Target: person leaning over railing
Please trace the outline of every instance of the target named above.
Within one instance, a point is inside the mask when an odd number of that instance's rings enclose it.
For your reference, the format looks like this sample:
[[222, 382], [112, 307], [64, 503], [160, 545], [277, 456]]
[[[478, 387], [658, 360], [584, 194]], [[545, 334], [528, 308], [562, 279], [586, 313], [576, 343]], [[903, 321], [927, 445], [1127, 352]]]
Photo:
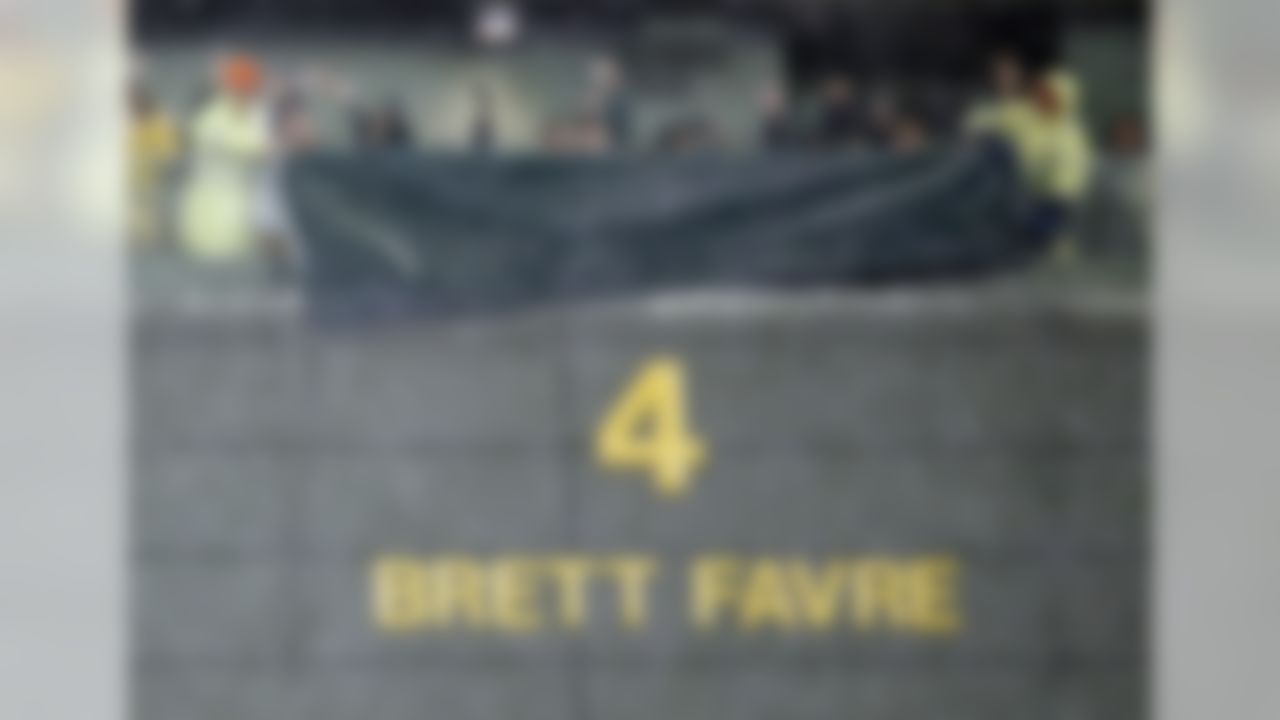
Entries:
[[1093, 150], [1081, 116], [1081, 91], [1074, 77], [1062, 70], [1051, 70], [1038, 75], [1022, 93], [1007, 95], [971, 114], [968, 123], [970, 132], [999, 139], [1012, 155], [1022, 179], [1034, 195], [1034, 203], [1026, 219], [1026, 230], [1032, 242], [1053, 246], [1058, 259], [1072, 259], [1077, 249], [1067, 233], [1072, 219], [1087, 194], [1093, 175]]

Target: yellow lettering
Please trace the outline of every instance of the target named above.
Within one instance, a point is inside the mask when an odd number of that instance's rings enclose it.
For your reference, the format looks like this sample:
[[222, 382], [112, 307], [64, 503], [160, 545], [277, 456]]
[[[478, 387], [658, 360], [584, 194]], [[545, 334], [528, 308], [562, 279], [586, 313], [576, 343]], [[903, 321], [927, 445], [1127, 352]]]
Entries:
[[587, 559], [575, 556], [553, 558], [550, 562], [550, 571], [556, 579], [559, 590], [559, 616], [564, 626], [575, 630], [580, 629], [586, 624], [587, 608], [587, 588], [592, 566]]
[[494, 622], [501, 629], [515, 633], [529, 633], [540, 629], [541, 622], [537, 608], [535, 567], [528, 559], [517, 557], [496, 559], [490, 571]]
[[430, 616], [427, 575], [424, 565], [413, 558], [402, 556], [387, 556], [376, 561], [371, 569], [371, 603], [375, 625], [385, 632], [404, 632], [414, 630], [427, 622]]
[[845, 569], [838, 563], [828, 563], [818, 571], [803, 563], [797, 562], [790, 565], [789, 574], [799, 599], [799, 605], [805, 624], [815, 629], [827, 630], [833, 627], [837, 620], [841, 601], [845, 592]]
[[753, 630], [765, 626], [780, 628], [790, 627], [795, 620], [792, 604], [788, 596], [785, 576], [780, 565], [772, 561], [764, 561], [757, 564], [748, 577], [740, 612], [739, 621], [744, 629]]
[[646, 469], [651, 473], [654, 488], [659, 496], [669, 499], [681, 497], [689, 490], [694, 474], [705, 461], [707, 453], [705, 443], [689, 428], [684, 367], [677, 358], [661, 356], [649, 360], [637, 373], [599, 424], [595, 444], [597, 462], [604, 468], [622, 470]]
[[698, 629], [704, 631], [712, 629], [717, 625], [721, 615], [729, 606], [734, 597], [738, 568], [736, 560], [728, 555], [707, 555], [696, 558], [690, 567], [689, 580], [689, 608], [694, 626]]
[[622, 626], [633, 631], [646, 626], [648, 622], [649, 612], [650, 583], [656, 571], [656, 563], [652, 558], [644, 556], [627, 556], [616, 559], [611, 569], [618, 585], [619, 615]]

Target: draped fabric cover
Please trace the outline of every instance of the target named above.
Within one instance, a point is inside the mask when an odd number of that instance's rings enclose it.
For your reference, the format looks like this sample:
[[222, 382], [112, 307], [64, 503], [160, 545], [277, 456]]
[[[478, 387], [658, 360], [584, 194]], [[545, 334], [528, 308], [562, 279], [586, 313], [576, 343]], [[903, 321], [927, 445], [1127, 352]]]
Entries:
[[1004, 269], [1032, 255], [1039, 243], [1025, 231], [1029, 202], [1001, 153], [970, 145], [904, 154], [631, 157], [489, 157], [412, 154], [310, 155], [293, 160], [287, 174], [287, 197], [305, 245], [307, 283], [314, 306], [331, 310], [406, 308], [445, 315], [676, 289], [806, 287], [913, 281]]

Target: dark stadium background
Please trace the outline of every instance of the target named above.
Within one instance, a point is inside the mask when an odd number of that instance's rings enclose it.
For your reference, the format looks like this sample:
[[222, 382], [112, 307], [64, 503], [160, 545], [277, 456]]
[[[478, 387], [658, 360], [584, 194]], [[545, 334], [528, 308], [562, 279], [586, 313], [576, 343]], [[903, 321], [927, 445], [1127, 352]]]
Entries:
[[[1018, 48], [1038, 63], [1060, 58], [1062, 28], [1067, 23], [1143, 25], [1147, 14], [1146, 0], [1083, 0], [1058, 2], [1034, 0], [910, 0], [879, 4], [862, 0], [652, 0], [525, 0], [517, 3], [530, 27], [583, 28], [624, 37], [650, 18], [713, 18], [763, 30], [775, 36], [785, 49], [792, 79], [802, 83], [819, 73], [840, 67], [861, 75], [886, 73], [937, 76], [972, 82], [980, 79], [987, 51], [994, 46]], [[133, 4], [132, 29], [138, 37], [287, 34], [329, 31], [410, 33], [428, 29], [468, 33], [481, 2], [464, 0], [138, 0]]]

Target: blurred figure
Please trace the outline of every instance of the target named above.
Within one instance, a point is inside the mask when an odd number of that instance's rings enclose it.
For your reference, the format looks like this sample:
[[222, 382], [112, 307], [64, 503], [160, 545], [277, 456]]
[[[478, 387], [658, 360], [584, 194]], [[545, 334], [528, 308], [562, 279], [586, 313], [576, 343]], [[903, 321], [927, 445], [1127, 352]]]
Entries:
[[573, 125], [569, 119], [557, 118], [543, 124], [540, 136], [539, 147], [543, 152], [555, 154], [572, 152], [575, 137]]
[[1031, 90], [1032, 109], [1016, 144], [1020, 151], [1027, 181], [1037, 198], [1037, 206], [1031, 220], [1031, 229], [1034, 235], [1056, 243], [1059, 258], [1067, 259], [1074, 254], [1074, 246], [1065, 237], [1065, 229], [1072, 215], [1089, 190], [1093, 165], [1093, 153], [1081, 115], [1081, 92], [1075, 78], [1063, 71], [1051, 71], [1038, 76]]
[[1092, 152], [1081, 114], [1081, 92], [1075, 78], [1063, 71], [1052, 71], [1038, 78], [1032, 93], [1033, 112], [1026, 144], [1028, 150], [1027, 163], [1032, 185], [1046, 196], [1072, 203], [1078, 201], [1088, 188], [1092, 164]]
[[1113, 122], [1108, 130], [1107, 147], [1112, 154], [1123, 157], [1133, 157], [1145, 154], [1147, 147], [1146, 132], [1142, 122], [1136, 117], [1131, 115], [1126, 115]]
[[867, 118], [868, 122], [868, 141], [871, 146], [879, 148], [888, 148], [894, 146], [894, 138], [901, 120], [898, 101], [892, 93], [884, 89], [880, 89], [871, 96], [868, 106]]
[[888, 146], [897, 152], [910, 152], [922, 149], [928, 145], [931, 139], [931, 134], [925, 121], [917, 114], [910, 112], [903, 112], [894, 116], [892, 125], [889, 129], [887, 138]]
[[1094, 230], [1087, 235], [1101, 250], [1137, 257], [1146, 252], [1151, 235], [1150, 228], [1151, 208], [1153, 204], [1153, 176], [1147, 149], [1146, 129], [1141, 119], [1133, 115], [1127, 115], [1119, 118], [1109, 126], [1107, 141], [1107, 153], [1101, 157], [1097, 182], [1100, 190], [1093, 195], [1090, 206], [1094, 211]]
[[305, 95], [299, 92], [283, 94], [274, 104], [271, 121], [274, 144], [279, 151], [278, 155], [285, 156], [306, 150], [318, 143], [318, 134], [311, 120]]
[[216, 65], [217, 94], [198, 112], [191, 129], [191, 165], [181, 204], [180, 234], [184, 248], [195, 257], [210, 261], [225, 262], [252, 259], [257, 252], [253, 216], [254, 199], [263, 176], [272, 147], [269, 109], [263, 95], [263, 72], [257, 61], [248, 55], [234, 54], [220, 59]]
[[1002, 50], [993, 54], [988, 63], [989, 83], [988, 95], [970, 111], [970, 121], [978, 124], [998, 122], [1000, 113], [1010, 110], [1021, 112], [1026, 109], [1027, 80], [1025, 67], [1019, 57], [1010, 51]]
[[356, 147], [364, 150], [405, 149], [412, 147], [417, 139], [407, 113], [401, 104], [393, 99], [388, 99], [371, 107], [360, 108], [355, 111], [354, 130]]
[[553, 120], [544, 126], [540, 144], [543, 151], [555, 154], [580, 155], [591, 155], [604, 153], [609, 150], [608, 132], [592, 113], [582, 113]]
[[285, 200], [284, 176], [286, 163], [290, 157], [316, 145], [318, 138], [310, 119], [304, 93], [295, 91], [283, 93], [273, 104], [271, 122], [272, 143], [276, 151], [270, 157], [258, 192], [254, 228], [263, 250], [268, 270], [277, 277], [289, 276], [301, 268], [304, 257], [302, 244]]
[[1028, 219], [1028, 233], [1041, 243], [1053, 243], [1058, 260], [1072, 261], [1076, 246], [1067, 238], [1066, 229], [1088, 192], [1093, 173], [1093, 154], [1081, 114], [1080, 88], [1074, 77], [1061, 70], [1045, 71], [1029, 81], [1020, 62], [1011, 53], [999, 53], [993, 57], [991, 68], [994, 96], [976, 106], [966, 119], [967, 128], [980, 136], [998, 138], [1007, 147], [1024, 182], [1035, 195], [1035, 206]]
[[1028, 94], [1026, 70], [1018, 56], [1008, 50], [994, 53], [989, 61], [990, 95], [979, 101], [969, 110], [964, 123], [966, 130], [972, 134], [998, 138], [1007, 143], [1015, 158], [1025, 158], [1027, 149], [1014, 146], [1025, 138], [1027, 125], [1032, 121], [1033, 108]]
[[495, 149], [497, 142], [497, 134], [494, 103], [490, 92], [487, 87], [480, 86], [475, 89], [474, 100], [474, 113], [471, 123], [469, 134], [469, 146], [472, 151], [480, 153], [489, 153]]
[[[269, 110], [269, 149], [255, 192], [256, 203], [253, 227], [259, 255], [265, 262], [265, 268], [274, 279], [288, 279], [298, 274], [305, 266], [305, 248], [286, 201], [286, 168], [292, 158], [321, 144], [321, 133], [313, 120], [312, 107], [315, 101], [323, 100], [340, 107], [351, 104], [353, 94], [350, 82], [338, 74], [321, 67], [311, 67], [277, 84], [278, 90], [270, 99], [262, 101]], [[392, 101], [374, 109], [381, 114], [371, 129], [372, 140], [386, 147], [399, 147], [411, 141], [411, 134], [399, 106]]]
[[179, 134], [173, 119], [155, 100], [139, 79], [134, 79], [129, 89], [128, 188], [128, 228], [130, 241], [139, 245], [152, 246], [164, 239], [168, 228], [165, 221], [166, 191], [179, 149]]
[[720, 133], [709, 119], [699, 115], [675, 120], [662, 129], [658, 134], [655, 146], [657, 152], [667, 154], [677, 154], [706, 151], [718, 149], [721, 144]]
[[820, 91], [815, 144], [824, 148], [854, 147], [866, 145], [870, 140], [870, 122], [867, 112], [858, 96], [856, 83], [848, 75], [837, 74], [829, 77], [823, 82]]
[[624, 70], [616, 58], [609, 56], [602, 56], [593, 60], [589, 68], [587, 107], [596, 117], [607, 134], [606, 140], [611, 150], [620, 150], [630, 146], [632, 139], [632, 102], [627, 90]]
[[767, 88], [762, 92], [759, 102], [760, 122], [760, 143], [763, 148], [771, 150], [791, 149], [800, 146], [803, 141], [803, 135], [796, 114], [791, 106], [790, 99], [784, 85], [775, 85]]

